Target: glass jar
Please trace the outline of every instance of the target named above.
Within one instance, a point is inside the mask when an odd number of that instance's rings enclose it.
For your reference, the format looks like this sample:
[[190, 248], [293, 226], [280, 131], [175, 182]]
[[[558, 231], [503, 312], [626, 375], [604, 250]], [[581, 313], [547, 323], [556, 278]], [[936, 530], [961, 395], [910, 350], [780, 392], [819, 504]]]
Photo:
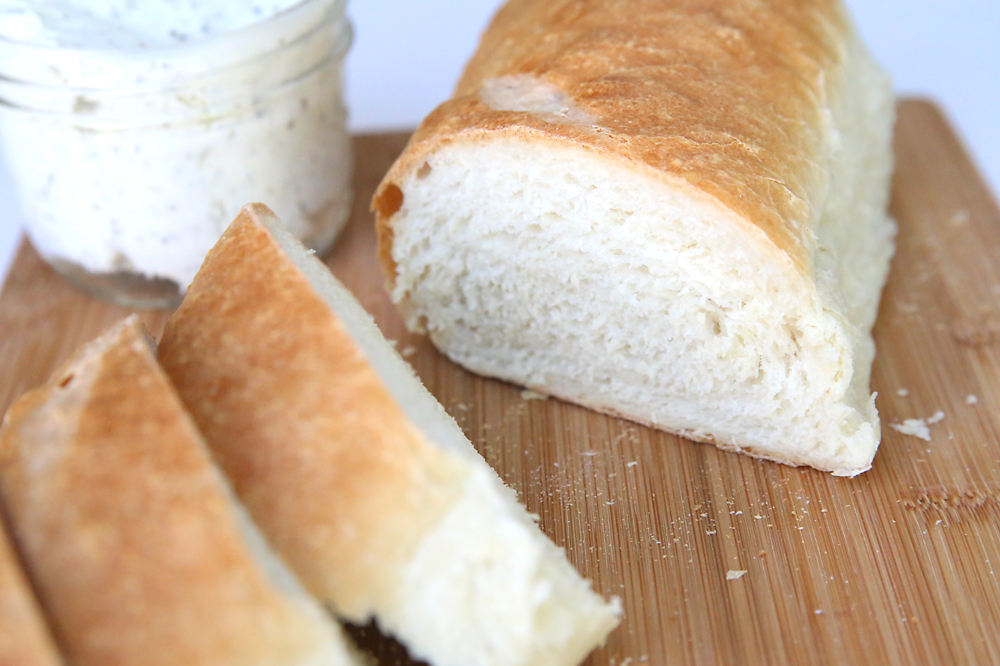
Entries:
[[44, 45], [0, 36], [0, 139], [27, 224], [27, 232], [38, 253], [72, 282], [103, 299], [133, 307], [176, 306], [208, 251], [245, 203], [265, 202], [305, 244], [320, 253], [326, 252], [350, 213], [352, 160], [343, 95], [343, 61], [353, 37], [342, 0], [305, 0], [258, 22], [171, 45], [103, 47]]

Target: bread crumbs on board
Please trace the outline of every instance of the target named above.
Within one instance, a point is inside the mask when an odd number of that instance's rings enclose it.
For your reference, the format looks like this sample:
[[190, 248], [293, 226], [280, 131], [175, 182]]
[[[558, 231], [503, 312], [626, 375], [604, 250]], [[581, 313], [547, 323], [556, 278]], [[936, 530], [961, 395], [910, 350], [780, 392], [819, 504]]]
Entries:
[[890, 427], [903, 434], [917, 437], [925, 441], [931, 441], [930, 431], [928, 426], [935, 424], [941, 421], [945, 418], [945, 413], [939, 410], [930, 417], [926, 419], [907, 419], [900, 423], [891, 423]]

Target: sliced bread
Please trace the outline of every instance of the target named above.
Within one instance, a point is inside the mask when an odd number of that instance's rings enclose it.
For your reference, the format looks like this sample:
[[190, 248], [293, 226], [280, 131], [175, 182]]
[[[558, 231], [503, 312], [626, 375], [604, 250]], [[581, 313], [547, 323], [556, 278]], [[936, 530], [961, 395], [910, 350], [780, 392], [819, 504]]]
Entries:
[[269, 548], [234, 499], [189, 416], [158, 365], [148, 339], [136, 318], [130, 317], [78, 351], [43, 387], [25, 394], [9, 410], [0, 433], [0, 489], [16, 540], [68, 662], [77, 666], [349, 666], [357, 663], [338, 627], [318, 603], [309, 596]]
[[284, 229], [266, 206], [247, 205], [209, 254], [176, 313], [167, 321], [158, 356], [251, 515], [311, 590], [343, 618], [360, 624], [374, 618], [382, 629], [400, 639], [414, 656], [437, 666], [567, 666], [580, 662], [618, 624], [617, 604], [604, 602], [539, 528], [382, 334], [354, 297]]

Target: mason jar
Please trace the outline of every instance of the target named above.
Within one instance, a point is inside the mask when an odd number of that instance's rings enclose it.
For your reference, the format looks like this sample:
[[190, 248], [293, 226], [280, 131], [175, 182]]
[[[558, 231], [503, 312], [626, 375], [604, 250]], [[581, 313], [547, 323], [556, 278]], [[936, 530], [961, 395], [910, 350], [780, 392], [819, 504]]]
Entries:
[[[168, 28], [177, 11], [211, 4], [162, 0], [147, 9], [164, 15], [141, 17], [155, 29], [161, 21], [167, 36], [160, 41], [134, 35], [102, 16], [98, 23], [115, 27], [104, 40], [78, 16], [68, 16], [67, 27], [53, 36], [51, 15], [41, 22], [27, 10], [0, 30], [0, 142], [17, 192], [30, 240], [42, 257], [71, 282], [105, 300], [133, 307], [169, 307], [178, 304], [206, 254], [245, 203], [265, 202], [307, 246], [323, 254], [331, 245], [350, 212], [352, 159], [343, 94], [343, 62], [353, 36], [343, 0], [284, 1], [287, 6], [257, 21], [212, 33], [207, 22], [188, 32]], [[43, 5], [60, 5], [46, 0], [25, 0]], [[143, 3], [117, 2], [126, 8]], [[245, 9], [252, 3], [230, 3]]]

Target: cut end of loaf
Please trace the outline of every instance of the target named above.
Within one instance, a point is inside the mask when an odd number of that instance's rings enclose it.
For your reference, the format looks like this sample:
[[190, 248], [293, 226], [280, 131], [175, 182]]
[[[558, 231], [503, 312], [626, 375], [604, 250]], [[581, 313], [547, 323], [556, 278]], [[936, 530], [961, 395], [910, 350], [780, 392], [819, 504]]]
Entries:
[[[595, 152], [556, 141], [523, 142], [499, 132], [487, 139], [446, 146], [428, 155], [424, 166], [396, 184], [403, 196], [396, 214], [381, 223], [390, 228], [392, 295], [412, 329], [426, 329], [439, 349], [467, 368], [610, 413], [760, 457], [852, 476], [869, 468], [880, 438], [873, 398], [867, 392], [870, 338], [864, 325], [829, 307], [810, 281], [758, 231], [723, 208], [653, 175], [626, 168]], [[878, 294], [884, 274], [869, 289]]]

